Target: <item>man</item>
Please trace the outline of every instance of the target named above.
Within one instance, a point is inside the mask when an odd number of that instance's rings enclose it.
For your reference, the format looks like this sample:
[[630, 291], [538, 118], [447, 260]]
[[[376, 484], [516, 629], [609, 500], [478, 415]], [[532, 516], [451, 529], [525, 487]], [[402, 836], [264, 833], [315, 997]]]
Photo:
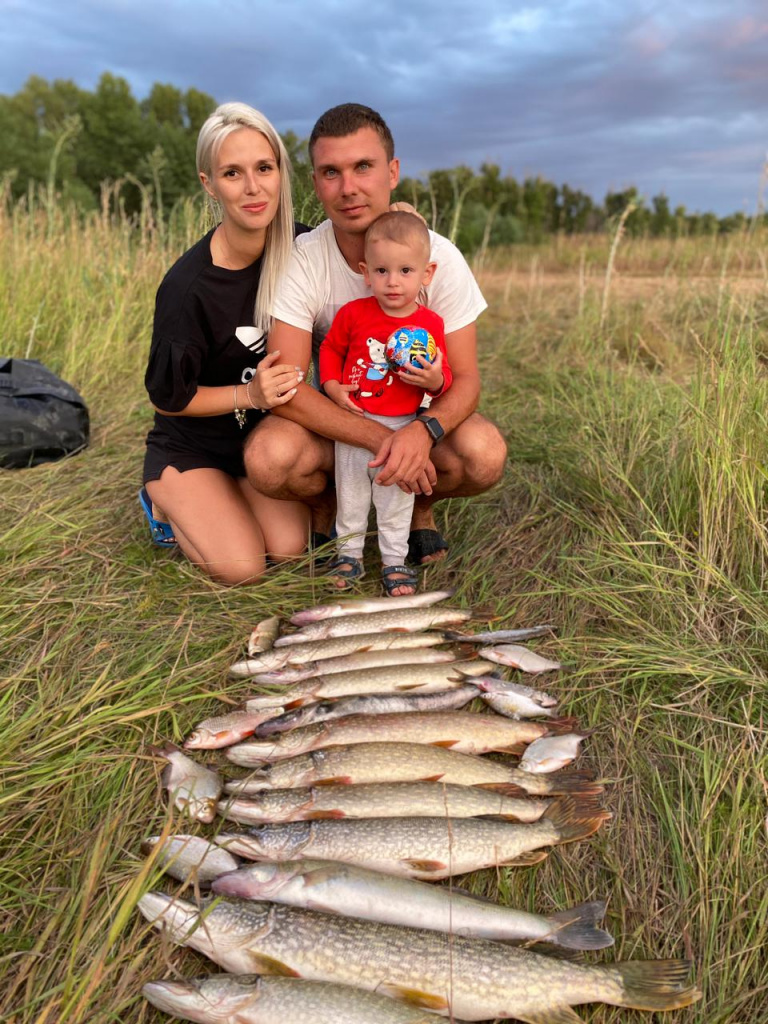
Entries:
[[[476, 412], [480, 386], [476, 349], [476, 318], [487, 306], [462, 256], [448, 240], [432, 233], [432, 257], [438, 266], [425, 303], [445, 320], [446, 348], [453, 375], [452, 387], [415, 421], [395, 432], [343, 409], [305, 383], [291, 401], [278, 407], [250, 434], [244, 454], [248, 479], [257, 490], [272, 497], [303, 500], [313, 507], [315, 528], [321, 535], [329, 532], [333, 511], [328, 485], [333, 476], [333, 440], [367, 448], [372, 454], [371, 466], [381, 466], [376, 485], [398, 487], [416, 496], [409, 546], [410, 559], [420, 565], [444, 556], [448, 545], [435, 528], [432, 503], [445, 497], [478, 495], [496, 483], [502, 475], [507, 448], [497, 428]], [[345, 104], [327, 111], [315, 124], [309, 144], [315, 190], [329, 219], [311, 232], [297, 238], [290, 264], [278, 290], [268, 348], [280, 352], [280, 360], [307, 369], [340, 306], [370, 293], [360, 272], [366, 228], [390, 206], [390, 194], [400, 176], [391, 133], [380, 115], [364, 105]]]

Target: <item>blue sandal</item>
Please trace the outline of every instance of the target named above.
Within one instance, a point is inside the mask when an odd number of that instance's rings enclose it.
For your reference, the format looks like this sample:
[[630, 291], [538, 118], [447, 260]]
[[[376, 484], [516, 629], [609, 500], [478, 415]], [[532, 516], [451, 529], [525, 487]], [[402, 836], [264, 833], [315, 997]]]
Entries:
[[338, 555], [326, 565], [326, 575], [342, 581], [341, 587], [334, 584], [336, 589], [341, 590], [351, 589], [353, 582], [363, 578], [365, 572], [361, 560], [350, 556]]
[[[393, 591], [401, 586], [411, 587], [414, 595], [417, 591], [418, 587], [418, 575], [416, 571], [410, 567], [401, 565], [395, 566], [383, 566], [381, 573], [382, 583], [388, 596], [412, 596], [410, 595], [393, 595]], [[395, 573], [399, 578], [393, 578]]]
[[152, 503], [147, 492], [143, 486], [138, 493], [138, 499], [149, 524], [152, 541], [155, 545], [167, 548], [175, 548], [178, 544], [170, 524], [157, 519], [152, 515]]

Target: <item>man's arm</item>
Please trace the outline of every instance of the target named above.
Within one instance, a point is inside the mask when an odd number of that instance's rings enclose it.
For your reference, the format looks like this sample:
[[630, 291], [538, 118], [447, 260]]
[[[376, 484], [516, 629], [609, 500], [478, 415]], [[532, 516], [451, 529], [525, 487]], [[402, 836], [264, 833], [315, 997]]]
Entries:
[[[322, 436], [377, 452], [391, 433], [388, 429], [372, 420], [362, 418], [344, 410], [310, 385], [302, 383], [291, 401], [272, 410], [274, 414], [289, 419]], [[268, 352], [280, 350], [280, 362], [301, 367], [307, 373], [311, 356], [311, 333], [276, 319], [270, 334], [268, 342]]]
[[[479, 401], [480, 381], [477, 359], [476, 323], [474, 322], [447, 335], [445, 339], [447, 356], [453, 372], [453, 380], [450, 388], [430, 405], [429, 413], [437, 418], [447, 435], [474, 412]], [[418, 479], [431, 455], [432, 441], [424, 425], [415, 421], [385, 439], [371, 464], [383, 466], [375, 482], [382, 485], [407, 483]], [[290, 415], [290, 405], [295, 404], [298, 394], [289, 406], [279, 411], [278, 415]]]

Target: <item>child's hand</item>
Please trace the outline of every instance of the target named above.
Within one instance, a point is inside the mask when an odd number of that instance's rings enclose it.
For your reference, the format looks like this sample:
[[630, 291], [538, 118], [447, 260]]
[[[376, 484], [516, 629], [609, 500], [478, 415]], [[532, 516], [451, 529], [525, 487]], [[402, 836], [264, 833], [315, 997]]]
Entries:
[[354, 384], [342, 384], [338, 381], [334, 380], [328, 380], [323, 386], [326, 395], [339, 406], [344, 409], [362, 416], [364, 411], [349, 399], [349, 393], [357, 391], [358, 387]]
[[444, 377], [442, 369], [443, 359], [442, 351], [438, 349], [434, 362], [430, 363], [420, 355], [415, 355], [414, 359], [418, 360], [418, 366], [411, 365], [408, 369], [401, 370], [398, 377], [406, 383], [419, 387], [427, 391], [435, 392], [440, 391], [444, 383]]

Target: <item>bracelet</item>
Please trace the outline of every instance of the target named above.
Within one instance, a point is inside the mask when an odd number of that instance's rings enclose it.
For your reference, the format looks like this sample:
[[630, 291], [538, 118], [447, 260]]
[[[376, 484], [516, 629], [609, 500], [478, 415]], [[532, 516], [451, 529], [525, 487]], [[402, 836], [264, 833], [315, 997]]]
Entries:
[[248, 380], [245, 385], [246, 395], [249, 404], [252, 409], [257, 409], [254, 403], [250, 392], [251, 380]]
[[237, 393], [237, 383], [233, 387], [233, 397], [234, 415], [240, 429], [243, 429], [246, 423], [246, 411], [242, 409], [238, 408]]

